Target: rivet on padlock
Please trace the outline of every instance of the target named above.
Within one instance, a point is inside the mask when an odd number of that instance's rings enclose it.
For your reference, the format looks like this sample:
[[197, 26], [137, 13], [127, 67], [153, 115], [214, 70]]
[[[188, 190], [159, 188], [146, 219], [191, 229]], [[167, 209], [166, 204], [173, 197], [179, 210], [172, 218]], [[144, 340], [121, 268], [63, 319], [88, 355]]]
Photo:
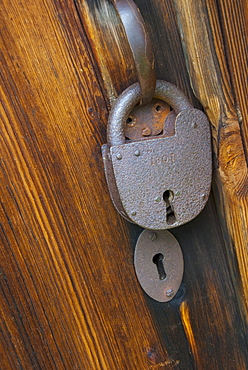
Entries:
[[118, 98], [110, 113], [108, 128], [108, 144], [102, 148], [106, 176], [112, 200], [120, 214], [128, 220], [148, 229], [160, 230], [172, 228], [183, 224], [191, 220], [199, 214], [206, 204], [210, 192], [212, 168], [211, 159], [211, 147], [209, 123], [204, 113], [199, 110], [194, 109], [181, 90], [166, 81], [157, 81], [154, 97], [165, 101], [172, 107], [176, 115], [175, 122], [175, 135], [168, 137], [164, 135], [152, 137], [138, 141], [126, 141], [125, 136], [125, 125], [132, 108], [140, 101], [141, 93], [139, 84], [134, 84], [124, 91]]

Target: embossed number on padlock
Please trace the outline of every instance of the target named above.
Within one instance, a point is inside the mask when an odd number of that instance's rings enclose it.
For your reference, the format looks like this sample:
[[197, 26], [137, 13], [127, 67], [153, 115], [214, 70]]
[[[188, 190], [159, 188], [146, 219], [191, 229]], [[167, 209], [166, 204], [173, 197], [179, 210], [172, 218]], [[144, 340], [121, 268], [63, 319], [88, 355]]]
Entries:
[[155, 93], [155, 98], [166, 101], [173, 109], [176, 114], [175, 125], [175, 135], [168, 137], [163, 136], [153, 137], [139, 141], [125, 141], [125, 124], [131, 110], [140, 100], [141, 94], [139, 84], [134, 84], [124, 91], [118, 98], [110, 113], [108, 128], [108, 144], [103, 146], [102, 150], [106, 176], [112, 199], [117, 209], [123, 217], [145, 228], [159, 230], [172, 228], [183, 224], [191, 220], [199, 214], [204, 207], [210, 193], [212, 167], [211, 162], [211, 148], [209, 122], [201, 110], [194, 109], [183, 93], [176, 86], [164, 81], [157, 81]]

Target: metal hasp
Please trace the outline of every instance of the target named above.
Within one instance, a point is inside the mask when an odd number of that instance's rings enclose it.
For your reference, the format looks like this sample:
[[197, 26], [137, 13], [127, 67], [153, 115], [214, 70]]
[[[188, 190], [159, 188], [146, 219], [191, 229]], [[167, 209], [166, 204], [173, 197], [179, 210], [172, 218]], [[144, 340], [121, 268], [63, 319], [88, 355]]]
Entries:
[[139, 237], [135, 248], [134, 261], [135, 269], [137, 277], [144, 291], [152, 298], [160, 302], [168, 302], [175, 296], [181, 284], [183, 276], [184, 266], [183, 255], [179, 244], [175, 237], [167, 230], [153, 232], [149, 230], [144, 230]]
[[146, 104], [150, 102], [154, 95], [156, 80], [154, 56], [152, 45], [149, 35], [146, 29], [145, 23], [138, 8], [133, 0], [115, 0], [114, 3], [115, 7], [124, 27], [128, 42], [132, 52], [136, 68], [137, 74], [141, 89], [141, 96], [140, 100], [142, 104]]
[[210, 192], [212, 171], [210, 131], [208, 120], [202, 111], [194, 109], [181, 90], [166, 81], [157, 81], [154, 97], [165, 101], [173, 108], [176, 115], [175, 120], [175, 135], [167, 137], [165, 132], [163, 135], [146, 138], [138, 141], [125, 140], [125, 128], [127, 119], [135, 105], [140, 101], [141, 91], [138, 83], [131, 86], [118, 97], [110, 113], [108, 127], [108, 144], [103, 147], [103, 157], [107, 181], [113, 202], [120, 214], [128, 220], [148, 229], [159, 230], [172, 228], [186, 223], [198, 215], [205, 206]]

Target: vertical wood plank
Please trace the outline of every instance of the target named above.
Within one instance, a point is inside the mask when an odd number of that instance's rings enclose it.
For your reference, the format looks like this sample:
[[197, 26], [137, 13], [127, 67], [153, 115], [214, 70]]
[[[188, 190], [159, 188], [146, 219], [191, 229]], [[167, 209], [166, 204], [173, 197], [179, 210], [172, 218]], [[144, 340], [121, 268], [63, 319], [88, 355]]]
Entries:
[[[238, 279], [241, 278], [245, 302], [241, 303], [247, 315], [248, 291], [248, 277], [247, 273], [248, 259], [248, 195], [247, 190], [248, 179], [247, 166], [240, 127], [235, 107], [234, 93], [227, 63], [217, 6], [215, 1], [210, 0], [204, 1], [198, 1], [190, 0], [185, 2], [175, 0], [180, 28], [184, 46], [191, 83], [196, 94], [206, 111], [212, 124], [212, 130], [216, 172], [215, 179], [221, 203], [218, 205], [220, 216], [225, 218], [225, 235], [229, 235], [237, 256], [240, 275], [235, 283], [238, 287]], [[230, 252], [230, 248], [227, 244], [227, 251], [230, 257], [230, 265], [233, 266], [233, 256]], [[243, 296], [241, 291], [239, 296], [241, 301]]]
[[[1, 1], [1, 48], [2, 52], [1, 71], [1, 132], [0, 141], [1, 187], [0, 192], [1, 246], [0, 250], [1, 262], [1, 367], [5, 369], [104, 369], [153, 368], [163, 361], [170, 370], [170, 361], [158, 338], [152, 319], [143, 296], [139, 294], [139, 286], [135, 278], [128, 230], [125, 223], [116, 213], [110, 201], [106, 186], [101, 160], [100, 145], [104, 142], [107, 113], [107, 107], [95, 62], [92, 56], [73, 1], [65, 3], [47, 0], [38, 3], [15, 1]], [[156, 348], [157, 357], [155, 362], [149, 358], [150, 348]]]
[[[120, 218], [112, 205], [106, 186], [101, 158], [100, 147], [106, 140], [106, 125], [109, 108], [117, 95], [127, 86], [136, 80], [131, 53], [125, 42], [122, 28], [109, 0], [73, 1], [43, 0], [37, 4], [31, 1], [3, 0], [0, 5], [1, 17], [1, 102], [0, 173], [1, 179], [0, 198], [1, 246], [0, 250], [1, 340], [0, 344], [1, 366], [7, 369], [172, 369], [247, 368], [246, 340], [247, 329], [242, 310], [235, 257], [226, 246], [221, 232], [213, 197], [200, 216], [191, 223], [173, 231], [182, 246], [185, 258], [184, 283], [175, 300], [168, 304], [156, 303], [144, 294], [136, 279], [133, 266], [133, 250], [140, 228], [130, 225]], [[160, 1], [138, 0], [137, 3], [148, 25], [154, 45], [158, 77], [175, 83], [183, 89], [195, 105], [199, 106], [191, 89], [176, 19], [176, 11], [172, 0]], [[230, 78], [226, 69], [224, 89], [228, 91]], [[218, 13], [214, 36], [219, 38]], [[231, 95], [226, 100], [231, 107], [234, 100]]]
[[[174, 365], [202, 368], [223, 368], [236, 366], [242, 369], [246, 368], [247, 358], [245, 352], [245, 340], [244, 336], [246, 326], [243, 315], [243, 307], [239, 305], [238, 277], [234, 278], [231, 267], [237, 268], [235, 255], [230, 253], [226, 258], [225, 242], [222, 237], [215, 206], [212, 199], [202, 215], [190, 225], [188, 224], [174, 231], [177, 236], [185, 253], [186, 265], [184, 281], [187, 282], [188, 291], [168, 305], [161, 305], [147, 298], [149, 307], [153, 313], [158, 329], [158, 333], [169, 352], [169, 356], [174, 359]], [[136, 1], [149, 28], [154, 47], [158, 77], [175, 83], [182, 88], [191, 99], [195, 106], [199, 106], [190, 87], [186, 66], [176, 20], [176, 11], [172, 1], [161, 2], [157, 1]], [[94, 17], [94, 25], [87, 21], [88, 38], [97, 30], [101, 33], [101, 18], [99, 12], [98, 17]], [[102, 55], [107, 55], [113, 51], [106, 48], [94, 38], [95, 48]], [[187, 354], [185, 346], [187, 342], [192, 354], [190, 363], [183, 365]], [[95, 14], [99, 2], [91, 2], [91, 13]], [[112, 91], [112, 81], [105, 81], [106, 91]], [[123, 54], [125, 60], [132, 60], [132, 56]], [[101, 6], [106, 7], [105, 3], [101, 1]], [[85, 12], [80, 18], [85, 19]], [[79, 15], [81, 10], [79, 3]], [[230, 337], [235, 340], [230, 341]]]
[[226, 60], [230, 75], [231, 83], [234, 94], [234, 98], [235, 106], [239, 120], [246, 158], [247, 160], [248, 136], [248, 109], [247, 105], [248, 87], [247, 77], [248, 73], [248, 45], [247, 41], [248, 35], [248, 5], [246, 1], [242, 0], [234, 1], [229, 0], [225, 1], [217, 1], [217, 6], [225, 51]]

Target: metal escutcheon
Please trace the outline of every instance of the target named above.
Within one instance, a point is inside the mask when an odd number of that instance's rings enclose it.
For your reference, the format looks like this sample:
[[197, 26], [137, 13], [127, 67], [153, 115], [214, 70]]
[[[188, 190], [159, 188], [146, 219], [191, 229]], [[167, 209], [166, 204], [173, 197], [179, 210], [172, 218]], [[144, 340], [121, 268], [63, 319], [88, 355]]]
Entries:
[[139, 237], [136, 245], [134, 257], [134, 262], [136, 274], [141, 286], [146, 293], [148, 295], [155, 300], [161, 302], [168, 302], [175, 296], [181, 284], [183, 276], [184, 266], [183, 255], [179, 244], [176, 238], [167, 230], [153, 231], [145, 229]]

